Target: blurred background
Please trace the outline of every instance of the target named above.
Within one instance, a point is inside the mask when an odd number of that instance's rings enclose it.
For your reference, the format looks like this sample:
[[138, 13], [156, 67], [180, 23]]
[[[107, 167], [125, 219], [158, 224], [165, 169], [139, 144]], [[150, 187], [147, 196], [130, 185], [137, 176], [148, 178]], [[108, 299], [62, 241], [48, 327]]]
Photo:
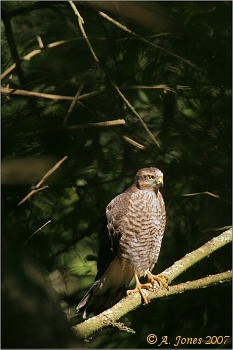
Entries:
[[[231, 140], [232, 120], [231, 116], [232, 16], [232, 5], [230, 1], [214, 2], [73, 2], [84, 21], [83, 26], [99, 62], [95, 61], [85, 40], [73, 10], [67, 1], [5, 1], [1, 3], [2, 135], [2, 348], [144, 348], [151, 347], [146, 340], [147, 334], [154, 333], [160, 338], [167, 335], [172, 345], [177, 337], [231, 336], [231, 284], [225, 284], [189, 292], [155, 301], [128, 314], [120, 320], [137, 332], [129, 335], [115, 328], [107, 328], [97, 333], [86, 343], [78, 339], [70, 332], [71, 326], [82, 321], [81, 316], [75, 316], [75, 307], [93, 282], [96, 272], [99, 231], [106, 206], [111, 199], [131, 185], [135, 174], [142, 167], [155, 166], [163, 171], [165, 185], [162, 191], [167, 209], [167, 224], [159, 260], [153, 272], [158, 273], [223, 231], [231, 224]], [[173, 283], [184, 282], [231, 269], [231, 246], [227, 245], [194, 266], [176, 279]], [[20, 201], [33, 190], [46, 173], [65, 156], [69, 156], [38, 188], [46, 186], [19, 205]], [[113, 87], [111, 81], [117, 85], [126, 98], [139, 114], [157, 142], [155, 142]], [[125, 125], [91, 127], [90, 123], [112, 121], [124, 118]], [[232, 347], [230, 342], [226, 344], [213, 344], [213, 347]], [[99, 11], [104, 12], [117, 22], [107, 20]], [[117, 23], [121, 24], [139, 36], [125, 31]], [[72, 100], [77, 93], [77, 101], [71, 106]]]

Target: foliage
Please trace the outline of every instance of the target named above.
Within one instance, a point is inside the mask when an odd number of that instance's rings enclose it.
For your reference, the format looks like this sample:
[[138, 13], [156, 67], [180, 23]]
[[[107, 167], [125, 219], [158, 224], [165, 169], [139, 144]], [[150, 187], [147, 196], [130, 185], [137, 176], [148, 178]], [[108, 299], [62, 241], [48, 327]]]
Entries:
[[[154, 165], [163, 171], [165, 184], [163, 191], [167, 212], [167, 225], [160, 256], [154, 272], [160, 272], [188, 253], [202, 245], [231, 223], [231, 2], [119, 2], [115, 3], [91, 2], [74, 2], [84, 21], [83, 26], [99, 63], [94, 58], [85, 40], [77, 18], [69, 2], [3, 1], [2, 6], [2, 199], [2, 233], [4, 246], [3, 267], [5, 285], [9, 286], [9, 276], [22, 276], [16, 272], [17, 266], [34, 263], [41, 268], [41, 275], [52, 284], [71, 324], [82, 320], [75, 316], [75, 307], [93, 281], [96, 273], [96, 259], [98, 251], [98, 233], [106, 205], [112, 198], [130, 185], [137, 169]], [[149, 332], [161, 337], [167, 334], [173, 341], [179, 334], [183, 337], [205, 337], [209, 335], [230, 335], [230, 308], [231, 292], [229, 284], [193, 291], [153, 302], [130, 313], [122, 321], [136, 331], [132, 336], [112, 327], [97, 334], [87, 345], [91, 347], [129, 347], [142, 348], [151, 347], [145, 340]], [[177, 279], [181, 281], [191, 280], [230, 269], [231, 252], [229, 247], [225, 247]], [[68, 159], [43, 183], [49, 187], [37, 192], [19, 206], [16, 205], [32, 190], [49, 169], [66, 155]], [[91, 127], [91, 123], [125, 119], [125, 125]], [[116, 85], [141, 118], [142, 123], [121, 97], [112, 83]], [[103, 11], [117, 22], [110, 22], [98, 12]], [[76, 94], [77, 100], [69, 116], [67, 113]], [[147, 126], [159, 145], [154, 142], [142, 124]], [[8, 74], [3, 74], [14, 62], [17, 66]], [[43, 95], [33, 96], [33, 92], [58, 96], [47, 98]], [[12, 291], [8, 289], [8, 304], [13, 301]], [[117, 23], [129, 28], [136, 36], [121, 28]], [[39, 49], [28, 61], [26, 56]], [[7, 334], [5, 343], [12, 347]], [[36, 233], [34, 233], [50, 220], [48, 224]], [[82, 126], [78, 129], [71, 129], [75, 125]], [[11, 311], [16, 320], [20, 317]]]

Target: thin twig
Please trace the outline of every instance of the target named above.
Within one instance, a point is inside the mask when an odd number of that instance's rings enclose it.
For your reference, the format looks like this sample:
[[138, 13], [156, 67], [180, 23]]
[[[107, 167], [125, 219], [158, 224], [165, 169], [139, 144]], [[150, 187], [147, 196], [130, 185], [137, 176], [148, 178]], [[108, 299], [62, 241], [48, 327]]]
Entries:
[[[48, 49], [49, 49], [65, 44], [75, 41], [84, 40], [86, 39], [82, 37], [77, 37], [75, 38], [53, 42], [44, 46], [43, 49], [35, 49], [30, 52], [24, 56], [20, 58], [23, 61], [30, 61], [31, 59], [32, 58], [38, 54], [40, 54], [43, 50]], [[130, 40], [128, 38], [116, 39], [107, 38], [105, 37], [89, 36], [89, 39], [96, 40], [105, 41], [109, 41], [109, 40], [117, 42]], [[1, 74], [1, 80], [3, 79], [15, 69], [16, 65], [14, 62], [6, 71]], [[130, 39], [134, 39], [136, 38], [132, 38]]]
[[123, 136], [123, 137], [125, 140], [127, 142], [140, 149], [145, 150], [146, 147], [143, 145], [124, 135]]
[[218, 195], [212, 193], [208, 191], [204, 191], [204, 192], [191, 193], [187, 194], [183, 194], [180, 196], [185, 197], [195, 196], [202, 195], [207, 195], [221, 200], [229, 204], [231, 204], [231, 202], [223, 198]]
[[56, 170], [57, 170], [60, 165], [69, 157], [67, 156], [65, 156], [53, 166], [43, 177], [35, 187], [35, 188], [39, 188], [44, 181]]
[[44, 48], [44, 45], [42, 39], [38, 34], [36, 37], [36, 40], [37, 38], [39, 48], [42, 49]]
[[117, 87], [115, 83], [112, 82], [112, 84], [118, 93], [129, 108], [130, 108], [134, 115], [138, 116], [137, 117], [140, 121], [146, 131], [150, 137], [154, 142], [157, 146], [158, 147], [160, 148], [160, 146], [158, 142], [155, 138], [154, 136], [149, 129], [142, 119], [140, 115], [138, 114], [134, 108], [122, 93], [118, 87]]
[[152, 85], [148, 86], [142, 85], [136, 85], [123, 87], [120, 89], [124, 90], [139, 89], [147, 90], [150, 89], [161, 89], [166, 91], [170, 91], [171, 92], [176, 93], [175, 89], [173, 88], [171, 88], [165, 84], [160, 84], [158, 85]]
[[38, 232], [40, 231], [47, 225], [52, 221], [50, 220], [48, 221], [43, 225], [39, 228], [30, 236], [29, 237], [25, 242], [24, 244], [26, 245], [29, 240], [30, 239]]
[[73, 2], [74, 1], [69, 1], [69, 3], [75, 14], [78, 17], [78, 21], [80, 29], [85, 40], [89, 48], [94, 59], [96, 63], [99, 63], [99, 60], [96, 55], [88, 38], [86, 34], [83, 26], [84, 22], [84, 21], [76, 7]]
[[[67, 96], [50, 94], [42, 93], [31, 91], [16, 89], [12, 89], [1, 87], [1, 93], [9, 94], [13, 94], [18, 95], [29, 97], [36, 97], [49, 99], [54, 100], [68, 100], [73, 101], [74, 97], [75, 96]], [[100, 91], [92, 91], [92, 92], [84, 94], [80, 96], [79, 96], [77, 100], [79, 100], [90, 97], [96, 95], [100, 93]]]
[[1, 74], [1, 81], [3, 79], [15, 69], [16, 65], [14, 62], [5, 72]]
[[88, 128], [97, 127], [106, 127], [110, 126], [123, 125], [125, 124], [125, 120], [123, 119], [117, 119], [119, 120], [105, 121], [103, 122], [89, 123], [78, 125], [69, 126], [68, 125], [67, 130], [76, 130]]
[[[37, 92], [24, 90], [16, 89], [11, 89], [7, 87], [1, 87], [1, 93], [6, 94], [11, 94], [24, 96], [29, 97], [36, 97], [54, 100], [68, 100], [73, 101], [74, 97], [75, 96], [67, 96], [51, 94]], [[176, 93], [175, 89], [171, 88], [165, 84], [161, 84], [157, 85], [153, 85], [149, 86], [139, 85], [122, 87], [121, 90], [148, 89], [161, 89], [166, 91], [167, 90]], [[90, 97], [94, 96], [98, 94], [102, 93], [102, 91], [92, 91], [92, 92], [81, 95], [77, 98], [77, 101]], [[192, 88], [188, 86], [184, 86], [178, 85], [175, 87], [178, 91], [179, 89], [184, 90], [188, 90]], [[104, 91], [104, 93], [114, 91], [113, 89], [109, 89]]]
[[62, 130], [71, 131], [80, 130], [88, 128], [103, 127], [115, 126], [119, 125], [123, 125], [126, 123], [124, 119], [117, 119], [119, 120], [106, 121], [102, 122], [90, 123], [81, 124], [77, 125], [73, 125], [65, 127], [61, 126], [47, 130], [41, 130], [21, 135], [17, 135], [14, 137], [22, 139], [23, 138], [36, 137], [44, 134], [49, 131], [51, 132], [52, 131]]
[[84, 83], [82, 83], [79, 88], [72, 102], [71, 103], [66, 115], [64, 118], [62, 125], [63, 127], [66, 124], [70, 114], [71, 114], [72, 111], [76, 103], [77, 102], [82, 90], [83, 90], [84, 86]]
[[[24, 197], [17, 205], [18, 206], [19, 206], [25, 202], [27, 200], [33, 195], [36, 193], [49, 187], [50, 186], [44, 186], [40, 188], [39, 188], [44, 181], [66, 160], [69, 157], [65, 156], [50, 169], [43, 177], [38, 183], [33, 190]], [[8, 215], [10, 216], [16, 211], [14, 210]]]
[[182, 61], [191, 66], [197, 70], [201, 71], [201, 69], [194, 64], [188, 60], [178, 55], [173, 53], [166, 49], [144, 38], [130, 30], [125, 26], [121, 24], [101, 11], [98, 11], [99, 15], [106, 19], [110, 22], [114, 24], [118, 27], [132, 35], [136, 37], [142, 41], [147, 43], [147, 44], [156, 48], [178, 59]]
[[19, 206], [27, 200], [34, 194], [45, 189], [49, 187], [50, 186], [43, 186], [43, 187], [36, 189], [34, 189], [21, 200], [17, 205], [18, 206]]
[[205, 192], [190, 193], [186, 194], [182, 194], [181, 196], [185, 196], [186, 197], [190, 196], [194, 196], [202, 194], [206, 194], [215, 198], [220, 198], [220, 196], [212, 193], [208, 191], [203, 191]]

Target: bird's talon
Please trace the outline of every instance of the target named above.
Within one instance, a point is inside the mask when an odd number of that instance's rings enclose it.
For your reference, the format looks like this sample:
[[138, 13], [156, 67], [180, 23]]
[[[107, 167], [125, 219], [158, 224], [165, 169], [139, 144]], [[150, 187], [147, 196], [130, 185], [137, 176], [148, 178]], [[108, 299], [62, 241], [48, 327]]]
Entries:
[[134, 273], [134, 276], [136, 283], [135, 289], [131, 290], [129, 290], [127, 291], [127, 295], [131, 295], [137, 292], [139, 292], [140, 293], [143, 300], [145, 304], [148, 304], [148, 302], [145, 295], [144, 294], [143, 288], [144, 289], [149, 289], [151, 287], [149, 283], [145, 284], [141, 284], [139, 281], [138, 277], [136, 273]]
[[164, 286], [166, 288], [168, 288], [168, 282], [167, 284], [168, 278], [167, 276], [162, 274], [156, 275], [154, 275], [150, 272], [147, 273], [148, 281], [149, 282], [153, 285], [153, 287], [155, 286], [155, 282], [157, 282], [159, 285], [160, 287], [161, 285]]

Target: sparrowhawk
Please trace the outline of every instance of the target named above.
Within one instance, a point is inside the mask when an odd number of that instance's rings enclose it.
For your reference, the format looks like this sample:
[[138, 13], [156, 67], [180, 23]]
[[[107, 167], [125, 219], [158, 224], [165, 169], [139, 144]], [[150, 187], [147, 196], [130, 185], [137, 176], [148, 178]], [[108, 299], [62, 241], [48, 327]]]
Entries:
[[[134, 290], [128, 290], [126, 294], [130, 294], [139, 291], [145, 303], [148, 303], [142, 289], [151, 287], [157, 281], [165, 286], [166, 284], [160, 275], [156, 276], [151, 273], [154, 266], [158, 259], [165, 227], [166, 219], [166, 214], [164, 201], [159, 189], [163, 184], [163, 174], [159, 169], [152, 167], [140, 169], [134, 179], [134, 183], [125, 191], [117, 196], [107, 205], [103, 229], [101, 233], [99, 253], [97, 263], [97, 273], [95, 281], [91, 288], [77, 306], [77, 311], [84, 310], [83, 315], [84, 318], [91, 313], [97, 314], [112, 306], [116, 303], [124, 296], [127, 286], [134, 276], [136, 286]], [[143, 276], [147, 276], [148, 282], [145, 284], [141, 284], [138, 279]]]

